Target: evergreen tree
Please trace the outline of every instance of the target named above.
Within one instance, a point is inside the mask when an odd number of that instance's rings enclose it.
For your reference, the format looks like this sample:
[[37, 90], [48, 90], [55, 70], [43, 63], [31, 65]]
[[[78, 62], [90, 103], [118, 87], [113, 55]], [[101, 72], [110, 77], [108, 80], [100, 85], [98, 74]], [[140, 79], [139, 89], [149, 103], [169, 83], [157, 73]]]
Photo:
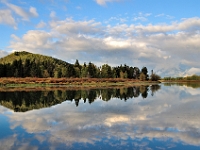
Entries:
[[101, 77], [104, 78], [111, 78], [113, 76], [112, 73], [111, 67], [107, 64], [103, 64], [105, 65], [102, 65], [101, 73]]
[[0, 65], [0, 77], [5, 77], [6, 76], [5, 73], [5, 65], [1, 64]]
[[97, 69], [95, 65], [92, 63], [90, 61], [87, 67], [88, 69], [88, 77], [94, 78], [98, 76], [96, 76], [97, 74]]
[[76, 58], [76, 63], [75, 61], [74, 67], [79, 67], [77, 68], [81, 69], [81, 65], [80, 65], [78, 60]]
[[81, 77], [83, 78], [88, 76], [88, 69], [85, 63], [84, 64], [81, 70]]
[[149, 78], [148, 71], [146, 67], [143, 67], [141, 70], [141, 74], [142, 72], [145, 76], [145, 80], [148, 80]]
[[139, 79], [140, 73], [140, 69], [138, 67], [134, 67], [133, 70], [133, 78], [135, 79]]
[[68, 65], [67, 68], [67, 77], [75, 77], [75, 71], [73, 65]]
[[61, 70], [61, 74], [63, 74], [60, 76], [64, 77], [67, 77], [67, 68], [63, 66]]
[[54, 77], [56, 78], [60, 78], [62, 74], [62, 73], [60, 68], [57, 68], [54, 72]]
[[25, 62], [23, 71], [24, 71], [23, 75], [24, 73], [24, 77], [30, 77], [30, 68], [31, 66], [30, 59], [26, 59]]

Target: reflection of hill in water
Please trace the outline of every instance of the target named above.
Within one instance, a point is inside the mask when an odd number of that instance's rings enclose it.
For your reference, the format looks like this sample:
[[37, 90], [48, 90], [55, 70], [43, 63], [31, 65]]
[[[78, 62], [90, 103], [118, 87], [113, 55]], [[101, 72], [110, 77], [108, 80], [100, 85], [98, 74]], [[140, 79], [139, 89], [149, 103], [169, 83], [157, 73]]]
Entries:
[[85, 104], [87, 102], [91, 104], [92, 103], [98, 98], [103, 100], [104, 101], [108, 101], [112, 99], [110, 98], [118, 98], [125, 101], [130, 98], [132, 98], [137, 97], [141, 95], [143, 98], [147, 98], [148, 94], [148, 92], [150, 92], [152, 96], [156, 91], [160, 89], [160, 85], [154, 85], [150, 86], [137, 86], [126, 88], [101, 89], [81, 90], [63, 90], [41, 91], [24, 91], [0, 92], [0, 104], [17, 112], [23, 112], [28, 111], [34, 109], [38, 109], [48, 107], [50, 107], [54, 105], [59, 104], [66, 100], [71, 101], [75, 101], [76, 106], [80, 105], [79, 104], [79, 100], [83, 100]]

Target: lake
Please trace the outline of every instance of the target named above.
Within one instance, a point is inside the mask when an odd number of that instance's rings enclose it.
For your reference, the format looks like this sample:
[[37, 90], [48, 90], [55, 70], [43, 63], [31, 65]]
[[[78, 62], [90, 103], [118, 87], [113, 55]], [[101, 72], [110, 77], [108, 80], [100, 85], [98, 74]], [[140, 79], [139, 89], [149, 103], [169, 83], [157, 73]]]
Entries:
[[196, 84], [169, 84], [165, 84], [146, 86], [135, 86], [128, 88], [110, 88], [77, 90], [71, 89], [54, 89], [42, 90], [32, 89], [16, 90], [12, 89], [0, 90], [0, 149], [5, 150], [19, 150], [56, 149], [85, 149], [101, 149], [105, 150], [118, 149], [126, 150], [133, 149], [200, 149], [200, 85]]

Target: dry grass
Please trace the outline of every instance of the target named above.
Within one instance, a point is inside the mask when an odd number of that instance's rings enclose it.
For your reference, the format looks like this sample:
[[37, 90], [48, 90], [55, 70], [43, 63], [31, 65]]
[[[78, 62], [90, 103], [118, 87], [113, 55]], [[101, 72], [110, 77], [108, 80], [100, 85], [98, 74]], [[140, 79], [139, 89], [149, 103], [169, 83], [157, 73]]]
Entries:
[[29, 77], [25, 78], [0, 78], [0, 86], [3, 87], [30, 87], [53, 86], [83, 86], [81, 87], [88, 86], [99, 87], [99, 86], [103, 87], [106, 86], [129, 85], [129, 86], [133, 84], [147, 84], [151, 81], [142, 81], [131, 79], [112, 78], [32, 78]]
[[124, 82], [128, 80], [129, 79], [123, 79], [113, 78], [115, 79], [109, 78], [100, 78], [102, 79], [96, 78], [32, 78], [28, 77], [26, 78], [0, 78], [0, 83], [3, 84], [34, 84], [43, 83], [47, 84], [51, 83], [55, 84], [54, 83], [64, 84], [62, 83], [79, 83], [88, 82], [88, 83], [95, 82], [93, 83], [102, 82]]

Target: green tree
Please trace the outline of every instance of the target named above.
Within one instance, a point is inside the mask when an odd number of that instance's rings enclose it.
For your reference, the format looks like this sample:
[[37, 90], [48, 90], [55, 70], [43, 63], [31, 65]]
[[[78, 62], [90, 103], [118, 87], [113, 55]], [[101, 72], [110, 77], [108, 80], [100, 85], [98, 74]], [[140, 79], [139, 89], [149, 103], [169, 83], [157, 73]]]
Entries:
[[97, 67], [92, 63], [90, 61], [87, 67], [88, 71], [88, 77], [94, 78], [97, 77]]
[[86, 64], [85, 62], [81, 70], [81, 77], [83, 78], [88, 76], [88, 69]]
[[0, 77], [5, 77], [6, 76], [5, 71], [5, 65], [1, 64], [0, 65]]
[[141, 73], [139, 77], [141, 81], [146, 81], [146, 75], [143, 73]]
[[150, 76], [151, 81], [157, 81], [161, 79], [162, 78], [158, 75], [154, 73]]
[[81, 75], [81, 72], [79, 68], [80, 67], [74, 67], [75, 74], [74, 77], [78, 77], [78, 79]]
[[58, 67], [54, 70], [54, 77], [56, 78], [60, 78], [62, 74], [61, 69], [62, 68]]
[[134, 67], [133, 70], [133, 78], [135, 79], [139, 79], [140, 73], [140, 69], [138, 67]]
[[141, 74], [144, 74], [145, 76], [145, 80], [148, 80], [149, 79], [148, 72], [147, 68], [145, 67], [144, 66], [141, 70]]
[[81, 65], [80, 65], [78, 60], [76, 59], [74, 66], [75, 67], [79, 67], [77, 68], [81, 69]]
[[37, 65], [35, 61], [34, 60], [31, 64], [30, 71], [30, 76], [33, 77], [42, 77], [41, 70], [38, 64]]
[[103, 64], [105, 65], [102, 65], [101, 72], [101, 77], [104, 78], [110, 78], [114, 75], [112, 75], [112, 71], [111, 67], [107, 64]]
[[67, 77], [67, 68], [63, 66], [61, 70], [61, 75], [62, 73], [61, 77]]
[[72, 66], [71, 64], [67, 66], [67, 77], [75, 77], [75, 70], [73, 66], [73, 64]]
[[30, 68], [31, 66], [30, 59], [26, 59], [25, 61], [24, 68], [23, 72], [24, 70], [24, 77], [30, 77]]

